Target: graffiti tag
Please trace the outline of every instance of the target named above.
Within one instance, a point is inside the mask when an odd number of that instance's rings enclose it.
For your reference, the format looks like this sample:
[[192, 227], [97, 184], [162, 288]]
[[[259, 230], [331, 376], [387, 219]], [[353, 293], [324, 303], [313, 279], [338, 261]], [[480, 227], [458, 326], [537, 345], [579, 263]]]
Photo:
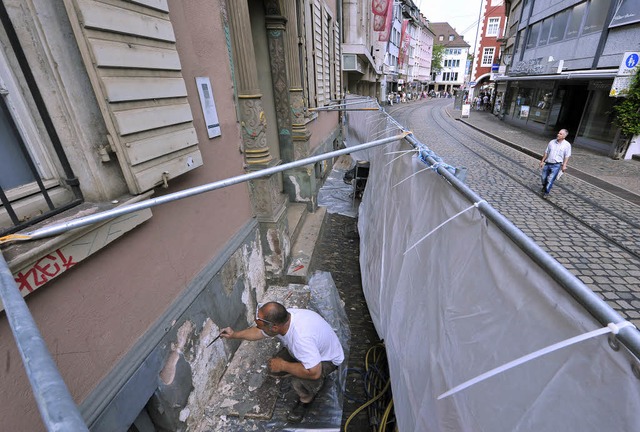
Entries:
[[39, 260], [30, 268], [24, 272], [20, 272], [16, 275], [15, 280], [21, 292], [26, 291], [31, 292], [70, 268], [77, 263], [73, 261], [73, 256], [66, 257], [60, 249], [50, 254], [45, 256]]

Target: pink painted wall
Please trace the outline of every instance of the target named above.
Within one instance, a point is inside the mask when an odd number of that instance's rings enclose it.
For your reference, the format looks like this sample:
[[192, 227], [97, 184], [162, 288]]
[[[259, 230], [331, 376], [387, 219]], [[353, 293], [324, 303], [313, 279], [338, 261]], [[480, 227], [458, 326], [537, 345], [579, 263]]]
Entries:
[[[183, 291], [192, 279], [219, 253], [234, 234], [252, 218], [247, 184], [241, 184], [154, 208], [151, 219], [29, 296], [27, 302], [66, 383], [78, 404], [85, 397], [143, 335], [154, 322]], [[239, 151], [240, 135], [235, 113], [228, 54], [218, 2], [206, 0], [169, 0], [171, 19], [175, 30], [179, 53], [205, 166], [172, 181], [168, 189], [157, 189], [156, 196], [203, 184], [243, 173], [243, 158]], [[44, 429], [15, 344], [4, 314], [0, 313], [0, 404], [1, 431], [35, 431]], [[195, 83], [195, 76], [210, 76], [223, 135], [212, 140], [207, 137]]]
[[319, 147], [338, 126], [338, 122], [339, 116], [338, 112], [325, 112], [319, 111], [316, 119], [308, 125], [311, 135], [309, 142], [310, 152], [312, 152]]

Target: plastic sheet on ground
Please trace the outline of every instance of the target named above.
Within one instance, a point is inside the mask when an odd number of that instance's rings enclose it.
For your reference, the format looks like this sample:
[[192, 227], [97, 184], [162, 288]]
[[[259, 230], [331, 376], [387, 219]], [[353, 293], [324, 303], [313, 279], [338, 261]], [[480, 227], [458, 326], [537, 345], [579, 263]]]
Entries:
[[357, 216], [356, 206], [354, 206], [354, 199], [353, 195], [354, 189], [352, 185], [344, 182], [343, 178], [347, 170], [333, 168], [324, 184], [320, 189], [318, 195], [318, 205], [326, 208], [329, 213], [342, 215], [354, 218]]
[[[444, 399], [436, 400], [439, 395], [465, 381], [536, 350], [601, 327], [559, 284], [475, 208], [461, 214], [417, 244], [420, 239], [443, 222], [472, 205], [442, 177], [431, 169], [408, 178], [426, 166], [410, 154], [388, 164], [397, 155], [388, 153], [410, 148], [407, 143], [397, 142], [374, 150], [369, 156], [371, 167], [359, 215], [363, 288], [376, 329], [385, 341], [390, 370], [396, 418], [401, 431], [635, 431], [640, 430], [640, 380], [633, 375], [631, 365], [638, 362], [623, 346], [617, 353], [608, 345], [607, 336], [599, 336], [530, 361]], [[379, 138], [385, 124], [374, 114], [348, 112], [350, 135], [364, 143]]]

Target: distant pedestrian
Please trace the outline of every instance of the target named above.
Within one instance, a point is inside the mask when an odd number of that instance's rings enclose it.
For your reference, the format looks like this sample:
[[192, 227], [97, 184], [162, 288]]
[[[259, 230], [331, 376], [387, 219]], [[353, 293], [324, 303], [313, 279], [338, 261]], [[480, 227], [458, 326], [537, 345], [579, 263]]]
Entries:
[[568, 134], [567, 129], [561, 129], [558, 133], [556, 139], [550, 141], [540, 162], [540, 168], [542, 169], [541, 178], [542, 184], [541, 195], [546, 199], [560, 171], [565, 172], [567, 168], [567, 164], [571, 153], [571, 143], [565, 139]]

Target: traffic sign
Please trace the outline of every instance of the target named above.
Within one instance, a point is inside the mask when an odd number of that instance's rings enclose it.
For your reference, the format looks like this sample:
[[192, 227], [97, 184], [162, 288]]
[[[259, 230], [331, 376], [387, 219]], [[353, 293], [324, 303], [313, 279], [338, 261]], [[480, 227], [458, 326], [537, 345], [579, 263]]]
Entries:
[[625, 52], [617, 74], [618, 76], [623, 75], [633, 75], [637, 66], [638, 66], [640, 59], [640, 52]]

